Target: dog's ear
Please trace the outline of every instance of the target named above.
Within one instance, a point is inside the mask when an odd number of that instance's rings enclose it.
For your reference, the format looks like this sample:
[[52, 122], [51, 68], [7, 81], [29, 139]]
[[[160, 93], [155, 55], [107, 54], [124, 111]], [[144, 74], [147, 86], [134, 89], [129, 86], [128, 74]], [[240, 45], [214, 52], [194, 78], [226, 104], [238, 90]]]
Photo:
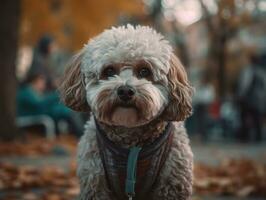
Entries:
[[61, 101], [67, 106], [76, 111], [86, 112], [90, 112], [90, 108], [86, 100], [86, 93], [84, 83], [84, 78], [81, 72], [81, 60], [83, 56], [83, 51], [81, 51], [75, 55], [71, 60], [68, 65], [63, 76], [59, 87], [59, 91], [61, 95]]
[[164, 119], [168, 120], [169, 121], [182, 121], [192, 114], [192, 99], [193, 89], [188, 80], [187, 74], [183, 66], [177, 57], [173, 54], [171, 56], [170, 63], [170, 67], [169, 71], [167, 75], [169, 92], [169, 103], [164, 111], [163, 115]]

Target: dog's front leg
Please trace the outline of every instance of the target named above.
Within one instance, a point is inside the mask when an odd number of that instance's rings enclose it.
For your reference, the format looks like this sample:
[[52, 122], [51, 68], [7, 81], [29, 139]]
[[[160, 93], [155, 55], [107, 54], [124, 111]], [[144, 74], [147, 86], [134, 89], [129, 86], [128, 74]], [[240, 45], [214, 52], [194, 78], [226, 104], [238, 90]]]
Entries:
[[97, 145], [96, 138], [96, 134], [94, 129], [87, 125], [87, 128], [79, 143], [78, 148], [78, 170], [77, 172], [80, 184], [80, 191], [79, 200], [112, 200], [112, 198], [109, 190], [107, 184], [105, 177], [99, 150]]
[[[83, 165], [83, 168], [79, 166], [78, 174], [80, 182], [80, 194], [78, 199], [81, 200], [111, 200], [112, 198], [109, 190], [107, 186], [106, 180], [104, 174], [103, 168], [100, 163], [100, 159], [98, 158], [95, 159], [99, 159], [99, 160], [92, 160], [90, 159], [86, 164], [82, 163], [79, 164]], [[90, 165], [88, 162], [91, 162]]]
[[152, 199], [157, 200], [157, 199], [172, 200], [190, 200], [192, 195], [192, 184], [193, 156], [192, 152], [190, 148], [186, 134], [184, 130], [181, 130], [181, 133], [175, 133], [173, 142], [171, 150], [159, 176], [157, 183], [152, 193], [153, 194]]

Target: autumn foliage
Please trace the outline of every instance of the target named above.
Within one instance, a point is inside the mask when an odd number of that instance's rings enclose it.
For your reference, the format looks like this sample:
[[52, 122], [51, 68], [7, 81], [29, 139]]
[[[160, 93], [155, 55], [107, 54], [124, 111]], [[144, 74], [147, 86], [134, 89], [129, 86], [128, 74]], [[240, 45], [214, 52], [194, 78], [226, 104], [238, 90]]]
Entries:
[[96, 0], [98, 1], [90, 0], [47, 0], [43, 1], [29, 0], [22, 0], [22, 16], [20, 26], [20, 44], [29, 45], [33, 46], [43, 34], [48, 33], [56, 37], [61, 47], [73, 50], [79, 49], [93, 36], [101, 32], [106, 28], [116, 24], [119, 17], [123, 15], [132, 15], [143, 12], [142, 0], [132, 0], [128, 1], [122, 0]]

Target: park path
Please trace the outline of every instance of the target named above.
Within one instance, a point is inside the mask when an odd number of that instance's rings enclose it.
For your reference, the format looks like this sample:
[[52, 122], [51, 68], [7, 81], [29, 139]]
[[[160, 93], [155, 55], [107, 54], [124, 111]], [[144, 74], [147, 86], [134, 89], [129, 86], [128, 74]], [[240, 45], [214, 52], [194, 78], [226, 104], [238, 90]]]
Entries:
[[[192, 142], [191, 147], [192, 145], [192, 150], [194, 154], [194, 161], [209, 165], [217, 165], [224, 160], [232, 158], [235, 159], [249, 159], [266, 164], [266, 143], [256, 144], [239, 144], [231, 143], [227, 144], [221, 143], [207, 143], [205, 144], [196, 142]], [[68, 155], [53, 155], [33, 157], [9, 156], [0, 156], [0, 162], [7, 162], [12, 163], [18, 165], [31, 165], [35, 166], [50, 165], [54, 165], [66, 168], [71, 160], [75, 159], [75, 156], [70, 156], [66, 153]]]

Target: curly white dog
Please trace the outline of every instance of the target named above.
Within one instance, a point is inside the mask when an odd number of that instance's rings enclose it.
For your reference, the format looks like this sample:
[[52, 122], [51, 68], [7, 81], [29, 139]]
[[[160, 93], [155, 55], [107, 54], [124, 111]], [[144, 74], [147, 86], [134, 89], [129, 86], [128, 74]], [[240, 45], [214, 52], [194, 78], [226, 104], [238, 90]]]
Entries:
[[63, 78], [60, 90], [63, 102], [72, 109], [85, 112], [91, 112], [92, 116], [85, 126], [85, 132], [80, 141], [78, 148], [78, 174], [80, 181], [81, 191], [79, 199], [84, 200], [142, 199], [149, 198], [155, 200], [163, 199], [168, 200], [189, 200], [192, 192], [192, 177], [193, 157], [182, 121], [191, 114], [191, 97], [193, 90], [189, 84], [185, 70], [175, 55], [170, 45], [160, 34], [148, 27], [127, 25], [107, 30], [94, 38], [73, 58]]

